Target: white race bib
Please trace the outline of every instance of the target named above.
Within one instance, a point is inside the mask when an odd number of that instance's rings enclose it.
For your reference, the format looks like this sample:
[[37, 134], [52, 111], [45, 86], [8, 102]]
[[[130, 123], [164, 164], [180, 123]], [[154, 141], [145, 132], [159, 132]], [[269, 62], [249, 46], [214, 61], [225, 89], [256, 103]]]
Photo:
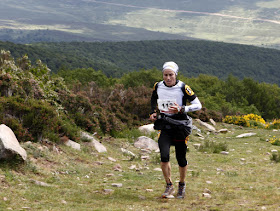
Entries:
[[158, 109], [162, 112], [166, 112], [170, 111], [168, 109], [169, 107], [174, 105], [175, 102], [176, 104], [176, 99], [158, 99], [157, 101], [158, 105]]

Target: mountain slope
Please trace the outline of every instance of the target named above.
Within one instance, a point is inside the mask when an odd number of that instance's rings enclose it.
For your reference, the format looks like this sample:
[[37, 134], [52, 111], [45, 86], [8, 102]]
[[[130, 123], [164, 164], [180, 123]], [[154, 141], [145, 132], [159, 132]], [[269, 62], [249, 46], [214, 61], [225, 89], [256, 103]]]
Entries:
[[180, 73], [188, 77], [197, 76], [201, 74], [213, 75], [225, 80], [229, 74], [231, 74], [241, 79], [245, 77], [249, 77], [261, 82], [274, 83], [280, 85], [280, 74], [279, 70], [280, 62], [280, 51], [278, 50], [244, 45], [230, 44], [218, 42], [191, 40], [169, 40], [164, 41], [146, 41], [114, 42], [90, 43], [76, 42], [68, 43], [64, 42], [60, 43], [41, 43], [29, 45], [23, 45], [4, 42], [0, 42], [0, 49], [10, 50], [13, 56], [17, 58], [27, 53], [30, 58], [34, 63], [36, 59], [41, 59], [54, 73], [61, 69], [87, 68], [91, 67], [97, 70], [102, 70], [107, 76], [118, 77], [126, 73], [141, 69], [150, 69], [154, 68], [161, 69], [163, 62], [171, 60], [177, 62], [180, 68]]
[[[27, 0], [19, 4], [14, 0], [4, 0], [0, 2], [0, 39], [5, 40], [24, 43], [40, 41], [101, 41], [105, 40], [116, 41], [141, 40], [186, 39], [192, 38], [262, 46], [280, 48], [280, 39], [279, 35], [280, 27], [280, 0], [269, 1], [249, 0], [242, 1], [236, 0], [223, 1], [215, 0], [208, 1], [200, 0], [176, 0], [172, 1], [164, 0], [160, 1], [150, 0], [139, 1], [133, 0], [107, 0], [101, 1], [87, 0], [73, 1], [75, 0], [61, 1], [63, 0], [37, 1]], [[44, 36], [38, 36], [38, 29], [46, 35]], [[65, 33], [60, 34], [56, 31]]]

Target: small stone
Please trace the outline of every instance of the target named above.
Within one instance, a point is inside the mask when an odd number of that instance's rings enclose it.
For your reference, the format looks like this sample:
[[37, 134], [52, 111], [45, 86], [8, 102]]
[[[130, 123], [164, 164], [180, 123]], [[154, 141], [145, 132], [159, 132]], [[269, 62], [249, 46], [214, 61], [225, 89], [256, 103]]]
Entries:
[[54, 144], [52, 149], [55, 153], [59, 154], [59, 150], [58, 149]]
[[213, 182], [211, 181], [206, 181], [207, 184], [213, 184]]
[[111, 189], [105, 189], [103, 190], [105, 194], [108, 194], [113, 192], [113, 190]]
[[230, 153], [226, 151], [221, 151], [220, 154], [227, 155]]
[[112, 183], [113, 188], [114, 187], [118, 187], [119, 188], [123, 186], [122, 183]]
[[125, 154], [132, 157], [136, 157], [136, 155], [132, 152], [126, 149], [122, 148], [121, 147], [121, 151]]
[[212, 125], [215, 126], [216, 126], [216, 123], [212, 118], [209, 120]]
[[52, 186], [44, 182], [33, 180], [31, 180], [34, 184], [45, 187], [47, 187]]
[[147, 160], [151, 157], [148, 156], [141, 156], [141, 160]]
[[264, 206], [261, 207], [262, 210], [266, 210], [267, 208]]
[[38, 146], [37, 149], [39, 149], [41, 151], [45, 150], [44, 149], [42, 146]]
[[64, 144], [76, 150], [81, 150], [81, 145], [80, 144], [73, 141], [69, 139], [65, 142], [64, 143]]
[[108, 157], [109, 160], [113, 162], [116, 162], [116, 159], [112, 158], [113, 157]]
[[136, 171], [141, 171], [142, 168], [135, 168]]
[[61, 202], [62, 204], [66, 204], [68, 203], [64, 200], [62, 200]]
[[204, 138], [205, 137], [201, 134], [200, 133], [196, 133], [197, 136], [202, 137]]
[[243, 133], [245, 134], [241, 134], [235, 137], [239, 138], [250, 137], [256, 135], [256, 133]]
[[279, 151], [275, 149], [274, 149], [270, 151], [273, 153], [277, 153]]
[[205, 188], [204, 190], [204, 194], [205, 193], [211, 194], [211, 191], [209, 189]]
[[220, 171], [224, 171], [222, 169], [218, 168], [215, 170]]
[[3, 200], [5, 201], [9, 200], [5, 197], [3, 197]]
[[80, 135], [82, 136], [80, 137], [89, 141], [87, 144], [87, 145], [95, 148], [98, 153], [100, 153], [107, 152], [107, 151], [106, 147], [99, 142], [94, 136], [96, 134], [92, 134], [82, 131]]
[[221, 129], [217, 132], [225, 134], [226, 133], [228, 132], [228, 129]]
[[198, 144], [193, 144], [194, 148], [198, 149], [201, 145], [202, 144], [196, 143]]
[[160, 147], [158, 147], [158, 143], [152, 139], [148, 137], [144, 136], [140, 136], [140, 138], [139, 136], [135, 142], [134, 141], [134, 145], [136, 148], [143, 149], [148, 149], [152, 151], [156, 150]]
[[141, 152], [144, 153], [150, 154], [151, 152], [151, 150], [147, 149], [141, 149]]
[[146, 189], [147, 192], [153, 192], [153, 189]]
[[142, 200], [145, 200], [147, 198], [144, 196], [139, 196], [138, 198]]
[[154, 128], [154, 124], [148, 124], [146, 125], [140, 126], [138, 129], [142, 132], [148, 134], [149, 134], [155, 131]]
[[132, 170], [135, 169], [136, 169], [136, 165], [132, 165], [128, 168]]
[[103, 165], [105, 163], [100, 161], [95, 161], [94, 164], [97, 165]]
[[114, 171], [122, 171], [121, 166], [120, 164], [116, 164], [113, 168]]
[[207, 123], [200, 120], [201, 119], [196, 119], [197, 122], [202, 126], [206, 127], [208, 131], [212, 132], [216, 131], [215, 127], [214, 127], [211, 125]]
[[154, 171], [160, 171], [161, 173], [162, 169], [160, 168], [155, 168]]
[[208, 193], [203, 193], [202, 196], [206, 198], [211, 198], [211, 195]]
[[242, 161], [246, 161], [246, 159], [244, 158], [239, 159]]

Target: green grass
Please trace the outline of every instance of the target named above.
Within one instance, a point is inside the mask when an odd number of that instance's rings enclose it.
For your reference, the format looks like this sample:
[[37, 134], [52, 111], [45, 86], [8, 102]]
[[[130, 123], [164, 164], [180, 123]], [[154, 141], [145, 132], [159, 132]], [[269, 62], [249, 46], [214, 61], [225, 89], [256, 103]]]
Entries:
[[[50, 148], [42, 147], [36, 143], [23, 145], [29, 155], [26, 163], [6, 162], [0, 162], [0, 181], [1, 185], [0, 200], [0, 210], [24, 210], [28, 209], [33, 210], [261, 210], [263, 206], [268, 210], [276, 210], [280, 208], [278, 202], [280, 195], [280, 164], [271, 160], [271, 150], [276, 149], [280, 152], [280, 148], [264, 141], [272, 135], [279, 136], [280, 131], [275, 131], [260, 129], [241, 129], [232, 125], [219, 124], [217, 128], [227, 128], [230, 132], [226, 134], [212, 134], [208, 136], [203, 131], [207, 141], [215, 141], [215, 143], [226, 143], [229, 154], [225, 155], [208, 151], [201, 152], [194, 148], [193, 144], [198, 143], [203, 144], [205, 140], [201, 140], [194, 132], [189, 143], [189, 150], [187, 157], [189, 164], [187, 178], [187, 191], [185, 200], [160, 198], [165, 186], [162, 173], [154, 170], [159, 167], [159, 155], [153, 151], [150, 155], [150, 160], [132, 159], [121, 152], [120, 147], [125, 148], [138, 155], [142, 154], [140, 150], [133, 147], [132, 142], [125, 139], [109, 139], [102, 143], [107, 147], [108, 153], [97, 153], [94, 149], [83, 146], [81, 151], [76, 151], [65, 146], [59, 146], [59, 155]], [[171, 160], [173, 181], [177, 181], [179, 176], [173, 148], [172, 149]], [[236, 138], [240, 133], [254, 132], [258, 135], [247, 138]], [[45, 182], [52, 186], [46, 187], [36, 185], [32, 180]], [[211, 198], [202, 197], [205, 187], [211, 191]], [[113, 167], [117, 164], [121, 165], [123, 171], [114, 171]], [[112, 183], [123, 183], [123, 188], [112, 187]], [[113, 189], [111, 193], [105, 193], [103, 189]], [[108, 157], [116, 158], [116, 162], [109, 161]], [[135, 164], [138, 170], [128, 168]], [[154, 191], [146, 191], [150, 188]]]

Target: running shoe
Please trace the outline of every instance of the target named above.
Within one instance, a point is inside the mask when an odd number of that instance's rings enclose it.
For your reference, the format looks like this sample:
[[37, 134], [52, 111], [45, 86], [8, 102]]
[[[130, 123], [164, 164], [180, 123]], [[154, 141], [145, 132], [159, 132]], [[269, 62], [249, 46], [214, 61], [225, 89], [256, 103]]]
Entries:
[[186, 185], [185, 183], [179, 183], [178, 188], [178, 192], [176, 197], [180, 199], [183, 199], [185, 197], [185, 193]]
[[175, 190], [174, 191], [174, 186], [171, 184], [167, 184], [166, 187], [165, 191], [162, 195], [162, 198], [167, 198], [167, 196], [174, 194]]

